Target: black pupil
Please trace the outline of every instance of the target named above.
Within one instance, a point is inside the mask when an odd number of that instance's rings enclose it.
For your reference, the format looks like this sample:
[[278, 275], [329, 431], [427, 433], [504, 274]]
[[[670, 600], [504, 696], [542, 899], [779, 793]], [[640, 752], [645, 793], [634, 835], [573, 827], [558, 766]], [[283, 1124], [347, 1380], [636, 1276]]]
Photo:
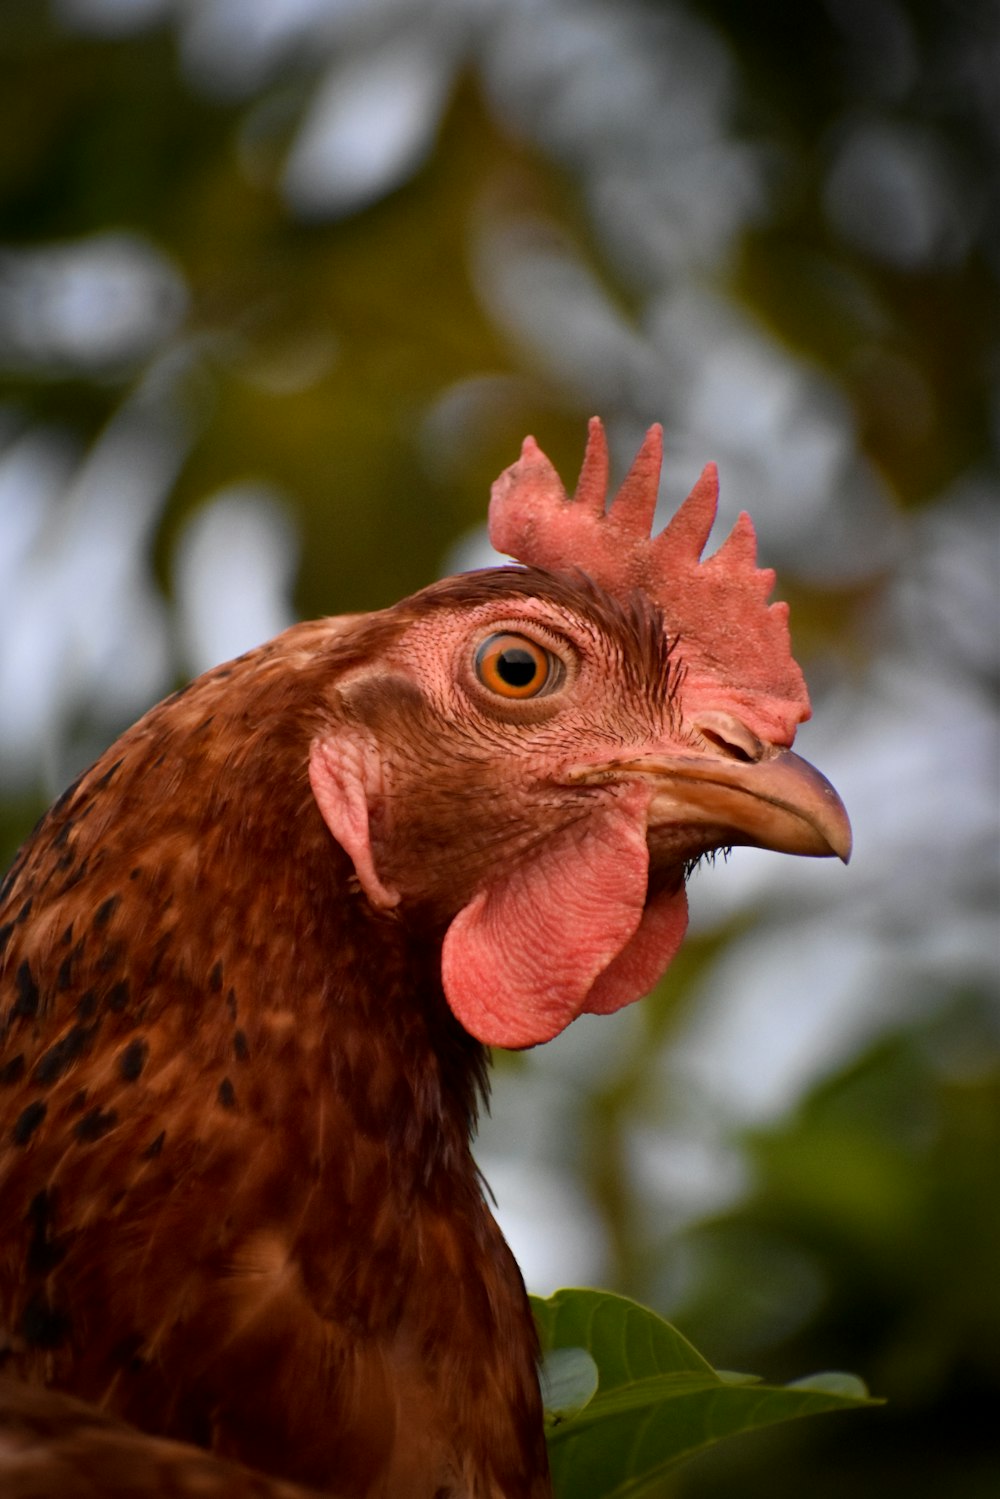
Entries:
[[501, 680], [511, 687], [522, 688], [530, 685], [538, 675], [539, 663], [531, 653], [522, 647], [511, 646], [502, 651], [496, 659], [496, 671]]

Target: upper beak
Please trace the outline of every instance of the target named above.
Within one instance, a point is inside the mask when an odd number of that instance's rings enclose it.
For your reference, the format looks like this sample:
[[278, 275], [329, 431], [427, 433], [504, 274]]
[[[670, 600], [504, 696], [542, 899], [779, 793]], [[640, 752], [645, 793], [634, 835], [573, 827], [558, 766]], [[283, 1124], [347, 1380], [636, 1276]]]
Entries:
[[846, 809], [830, 782], [808, 762], [788, 749], [762, 745], [739, 724], [740, 734], [718, 732], [723, 715], [713, 715], [708, 744], [738, 747], [740, 758], [715, 753], [641, 756], [614, 766], [615, 773], [628, 772], [651, 781], [655, 789], [649, 812], [649, 826], [711, 829], [714, 846], [749, 845], [785, 853], [823, 857], [836, 856], [847, 862], [852, 850], [852, 833]]

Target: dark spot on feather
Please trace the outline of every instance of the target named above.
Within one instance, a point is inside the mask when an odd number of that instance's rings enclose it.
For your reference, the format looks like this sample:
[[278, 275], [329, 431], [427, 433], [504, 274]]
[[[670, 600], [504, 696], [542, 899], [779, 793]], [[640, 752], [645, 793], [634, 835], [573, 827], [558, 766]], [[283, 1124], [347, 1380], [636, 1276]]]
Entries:
[[151, 1143], [141, 1154], [141, 1159], [153, 1159], [159, 1156], [162, 1150], [165, 1140], [165, 1131], [161, 1131]]
[[90, 1019], [96, 1010], [97, 998], [95, 991], [90, 989], [81, 996], [77, 1003], [77, 1016], [82, 1021]]
[[53, 1209], [52, 1194], [45, 1189], [36, 1193], [29, 1207], [28, 1216], [32, 1231], [28, 1249], [27, 1268], [31, 1274], [48, 1274], [65, 1255], [65, 1243], [53, 1234]]
[[40, 1100], [36, 1100], [24, 1109], [17, 1120], [12, 1131], [12, 1139], [14, 1144], [20, 1146], [26, 1145], [35, 1130], [44, 1118], [47, 1112], [47, 1104]]
[[30, 914], [33, 904], [33, 896], [30, 896], [23, 904], [15, 920], [15, 924], [22, 924], [26, 922]]
[[148, 1057], [148, 1042], [144, 1039], [138, 1038], [130, 1042], [119, 1058], [119, 1071], [124, 1081], [133, 1082], [137, 1080], [142, 1072]]
[[94, 916], [93, 926], [95, 930], [99, 930], [107, 924], [120, 902], [121, 898], [119, 894], [114, 894], [103, 901]]
[[16, 1083], [23, 1075], [25, 1071], [25, 1060], [23, 1054], [17, 1054], [0, 1068], [0, 1085], [8, 1085]]
[[235, 1109], [236, 1105], [236, 1097], [234, 1088], [230, 1079], [227, 1077], [220, 1082], [218, 1090], [218, 1099], [220, 1104], [227, 1109]]
[[6, 872], [0, 884], [0, 903], [2, 903], [13, 888], [21, 868], [26, 858], [26, 844], [13, 864]]
[[234, 1021], [237, 1016], [237, 1002], [234, 988], [230, 987], [227, 993], [226, 1001], [229, 1012]]
[[[67, 891], [73, 888], [81, 882], [87, 874], [89, 865], [89, 855], [84, 857], [82, 861], [66, 879], [63, 889]], [[59, 863], [60, 868], [69, 867], [73, 861], [73, 855], [70, 851]]]
[[137, 1373], [146, 1367], [147, 1360], [139, 1355], [143, 1344], [143, 1338], [140, 1334], [133, 1332], [118, 1340], [112, 1348], [110, 1355], [112, 1362], [120, 1367], [127, 1367], [130, 1372]]
[[94, 784], [93, 790], [100, 789], [108, 785], [124, 762], [123, 758], [120, 758], [109, 767], [109, 768]]
[[127, 980], [120, 980], [114, 984], [107, 996], [107, 1007], [117, 1014], [123, 1012], [129, 1001], [129, 984]]
[[97, 971], [101, 973], [107, 973], [119, 965], [124, 953], [124, 945], [120, 941], [110, 945], [101, 955], [96, 964]]
[[58, 814], [67, 804], [79, 784], [79, 776], [75, 781], [62, 792], [49, 809], [49, 816], [52, 817]]
[[81, 1054], [95, 1033], [96, 1026], [86, 1026], [77, 1023], [70, 1031], [46, 1051], [40, 1059], [34, 1070], [34, 1080], [39, 1084], [48, 1085], [54, 1082], [66, 1072], [72, 1064]]
[[23, 1313], [20, 1326], [21, 1334], [29, 1345], [41, 1348], [56, 1348], [68, 1338], [71, 1324], [66, 1314], [52, 1305], [45, 1296], [36, 1293], [28, 1302]]
[[228, 667], [222, 667], [212, 673], [212, 680], [225, 680], [232, 676], [232, 668]]
[[8, 942], [13, 929], [13, 923], [7, 923], [0, 927], [0, 954], [2, 954]]
[[13, 1017], [24, 1017], [33, 1018], [37, 1016], [39, 1005], [39, 991], [27, 959], [21, 961], [16, 973], [17, 998], [11, 1013]]
[[249, 1055], [249, 1050], [247, 1040], [245, 1033], [241, 1028], [235, 1031], [233, 1038], [233, 1045], [236, 1058], [241, 1061], [247, 1060]]
[[223, 965], [221, 959], [217, 959], [210, 970], [209, 977], [209, 985], [211, 992], [216, 993], [220, 992], [222, 987]]
[[194, 734], [198, 734], [203, 732], [211, 725], [214, 720], [215, 715], [213, 714], [208, 716], [197, 725], [192, 732]]
[[73, 979], [72, 974], [73, 958], [71, 954], [61, 962], [57, 976], [57, 988], [60, 992], [64, 992], [72, 986]]
[[[65, 845], [74, 826], [74, 819], [68, 817], [53, 839], [52, 846], [55, 849], [60, 849]], [[52, 809], [54, 814], [59, 804]]]
[[75, 1126], [74, 1132], [78, 1140], [85, 1143], [96, 1141], [111, 1130], [117, 1123], [117, 1112], [113, 1109], [102, 1111], [98, 1106], [88, 1112]]
[[88, 1091], [85, 1087], [78, 1090], [70, 1102], [68, 1109], [69, 1112], [78, 1112], [85, 1107], [88, 1099]]
[[73, 922], [71, 921], [64, 931], [60, 940], [61, 940], [62, 945], [67, 946], [71, 943], [73, 934]]
[[129, 878], [133, 881], [137, 880], [141, 876], [142, 872], [141, 867], [135, 867], [130, 872]]

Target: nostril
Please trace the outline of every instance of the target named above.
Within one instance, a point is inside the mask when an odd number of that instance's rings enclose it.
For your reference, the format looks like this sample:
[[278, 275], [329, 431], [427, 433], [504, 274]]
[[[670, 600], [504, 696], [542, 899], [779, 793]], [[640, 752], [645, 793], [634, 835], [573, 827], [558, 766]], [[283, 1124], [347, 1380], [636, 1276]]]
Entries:
[[700, 727], [699, 732], [701, 737], [730, 757], [745, 763], [753, 763], [753, 757], [741, 746], [727, 742], [721, 735], [711, 730]]
[[764, 753], [765, 746], [742, 722], [731, 715], [719, 712], [702, 714], [695, 722], [693, 726], [699, 735], [710, 745], [728, 757], [743, 763], [756, 763]]

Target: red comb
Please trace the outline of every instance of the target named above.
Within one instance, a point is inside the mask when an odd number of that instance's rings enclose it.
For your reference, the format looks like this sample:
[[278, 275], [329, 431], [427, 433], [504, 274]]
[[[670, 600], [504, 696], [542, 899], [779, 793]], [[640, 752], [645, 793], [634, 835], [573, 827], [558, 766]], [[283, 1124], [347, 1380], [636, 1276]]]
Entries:
[[578, 568], [619, 598], [639, 589], [660, 607], [686, 670], [683, 692], [685, 709], [696, 702], [719, 707], [721, 694], [751, 729], [770, 743], [791, 743], [797, 724], [811, 714], [805, 683], [790, 650], [787, 604], [766, 602], [774, 584], [774, 571], [756, 567], [756, 540], [750, 517], [742, 512], [728, 538], [709, 559], [700, 560], [717, 512], [718, 482], [715, 464], [708, 464], [677, 513], [656, 537], [650, 534], [657, 499], [662, 453], [662, 427], [652, 426], [614, 500], [607, 509], [608, 451], [602, 422], [593, 417], [576, 494], [570, 500], [554, 468], [531, 436], [525, 439], [520, 458], [493, 485], [489, 517], [490, 540], [496, 549], [525, 564], [556, 571]]

